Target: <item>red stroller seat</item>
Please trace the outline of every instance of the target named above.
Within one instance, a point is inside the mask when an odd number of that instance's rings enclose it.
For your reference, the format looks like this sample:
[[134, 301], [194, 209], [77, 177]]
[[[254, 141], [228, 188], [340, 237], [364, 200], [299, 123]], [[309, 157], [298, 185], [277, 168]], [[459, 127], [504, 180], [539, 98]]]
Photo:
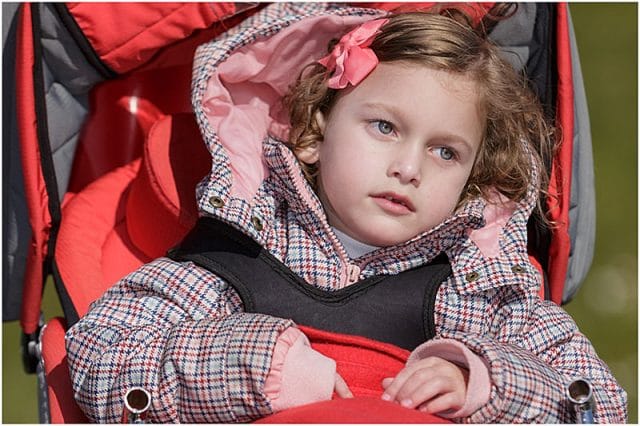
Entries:
[[[255, 11], [251, 9], [231, 18], [238, 10], [230, 3], [210, 6], [214, 13], [202, 4], [180, 5], [168, 3], [156, 6], [125, 4], [100, 7], [100, 12], [80, 6], [54, 6], [63, 22], [85, 36], [82, 48], [96, 51], [97, 68], [104, 67], [109, 78], [120, 77], [90, 86], [91, 115], [85, 118], [66, 188], [59, 189], [47, 179], [57, 167], [46, 136], [32, 125], [47, 119], [37, 114], [38, 76], [26, 75], [39, 51], [23, 52], [18, 64], [19, 86], [31, 88], [31, 97], [20, 105], [23, 158], [26, 193], [34, 217], [30, 218], [35, 248], [28, 258], [22, 317], [23, 328], [36, 348], [39, 337], [45, 408], [43, 420], [50, 422], [83, 422], [87, 420], [74, 401], [64, 352], [64, 331], [87, 312], [90, 303], [95, 300], [113, 283], [142, 264], [162, 255], [190, 229], [197, 217], [194, 189], [197, 183], [210, 169], [210, 156], [203, 143], [188, 102], [191, 58], [196, 45], [231, 27]], [[551, 217], [562, 225], [553, 234], [542, 239], [542, 250], [532, 249], [532, 257], [549, 275], [549, 288], [544, 295], [560, 304], [565, 298], [564, 286], [569, 257], [568, 212], [572, 190], [570, 178], [576, 125], [573, 111], [574, 95], [571, 40], [565, 4], [537, 8], [537, 21], [558, 29], [544, 53], [557, 59], [557, 77], [547, 76], [559, 90], [547, 99], [550, 113], [555, 114], [565, 137], [559, 153], [553, 160], [551, 193], [554, 197]], [[112, 7], [112, 13], [135, 22], [136, 31], [143, 29], [152, 33], [156, 12], [171, 11], [157, 19], [175, 31], [175, 22], [167, 22], [176, 10], [184, 14], [179, 33], [166, 36], [162, 42], [153, 37], [133, 47], [128, 55], [120, 55], [100, 40], [99, 17]], [[38, 337], [38, 322], [43, 277], [37, 275], [48, 268], [53, 275], [66, 317], [51, 320]], [[22, 7], [22, 50], [39, 43], [38, 35], [30, 32], [32, 21], [37, 21], [49, 9], [36, 5]], [[303, 421], [294, 417], [273, 417], [273, 421]], [[406, 417], [406, 413], [401, 422], [428, 421], [424, 418]], [[353, 418], [345, 417], [335, 421], [350, 422]], [[362, 421], [373, 422], [382, 418], [367, 418]], [[590, 168], [590, 163], [582, 161], [581, 166]], [[375, 4], [383, 9], [394, 6]]]
[[182, 113], [161, 118], [151, 129], [145, 143], [142, 157], [103, 176], [89, 185], [70, 200], [63, 208], [65, 220], [60, 229], [56, 251], [60, 276], [66, 282], [70, 283], [67, 289], [74, 306], [79, 308], [78, 316], [83, 316], [90, 303], [101, 295], [108, 286], [146, 262], [163, 255], [167, 249], [178, 242], [194, 224], [197, 218], [194, 189], [196, 184], [210, 169], [210, 156], [204, 145], [198, 143], [199, 133], [193, 114]]

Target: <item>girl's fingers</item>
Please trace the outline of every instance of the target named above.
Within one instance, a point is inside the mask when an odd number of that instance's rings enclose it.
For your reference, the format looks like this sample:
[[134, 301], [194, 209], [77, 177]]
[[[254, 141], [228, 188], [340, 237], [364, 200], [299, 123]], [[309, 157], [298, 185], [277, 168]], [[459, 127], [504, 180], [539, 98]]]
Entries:
[[432, 368], [436, 369], [445, 364], [450, 364], [446, 361], [437, 357], [428, 357], [411, 364], [400, 371], [391, 384], [386, 387], [383, 396], [386, 395], [385, 399], [391, 400], [396, 399], [397, 392], [402, 388], [406, 380], [418, 370], [426, 368]]
[[419, 361], [405, 368], [394, 378], [384, 378], [381, 384], [385, 390], [381, 398], [390, 401], [394, 400], [407, 408], [414, 408], [431, 413], [451, 413], [457, 411], [463, 406], [465, 401], [468, 372], [464, 369], [457, 366], [448, 361], [435, 357], [430, 357]]
[[448, 393], [439, 396], [429, 401], [422, 403], [418, 408], [420, 411], [434, 414], [443, 413], [447, 412], [452, 413], [460, 409], [464, 404], [464, 400], [460, 401], [458, 396], [453, 393]]
[[337, 395], [342, 398], [353, 398], [353, 395], [348, 386], [342, 377], [337, 373], [336, 372], [335, 379], [335, 388], [334, 388]]
[[432, 400], [437, 401], [441, 396], [452, 395], [454, 399], [446, 398], [440, 403], [450, 403], [454, 407], [463, 405], [466, 392], [466, 385], [465, 374], [460, 368], [449, 362], [436, 357], [429, 357], [404, 368], [393, 380], [383, 379], [384, 392], [381, 399], [392, 401], [393, 400], [408, 408], [414, 408]]
[[[418, 366], [413, 365], [413, 366], [406, 367], [398, 373], [396, 377], [392, 379], [391, 383], [388, 383], [382, 396], [382, 399], [386, 400], [391, 401], [395, 399], [398, 392], [402, 387], [407, 379], [411, 376], [417, 367]], [[383, 382], [386, 380], [384, 378]]]
[[[446, 391], [443, 386], [443, 382], [433, 375], [433, 371], [429, 370], [418, 370], [407, 380], [402, 388], [397, 393], [396, 398], [401, 404], [410, 408], [414, 408], [423, 403]], [[411, 403], [406, 402], [411, 400]]]

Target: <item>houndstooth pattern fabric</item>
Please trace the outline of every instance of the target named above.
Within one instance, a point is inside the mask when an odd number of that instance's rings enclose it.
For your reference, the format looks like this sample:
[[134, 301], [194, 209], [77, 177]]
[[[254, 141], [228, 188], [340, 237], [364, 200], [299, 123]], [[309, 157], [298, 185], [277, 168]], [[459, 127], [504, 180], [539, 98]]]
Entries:
[[[595, 387], [596, 422], [626, 422], [626, 395], [569, 316], [560, 307], [537, 298], [541, 276], [528, 260], [526, 249], [526, 221], [536, 200], [528, 198], [506, 223], [500, 242], [501, 252], [496, 258], [486, 258], [468, 237], [469, 231], [483, 226], [484, 200], [473, 200], [439, 226], [399, 246], [378, 249], [357, 259], [350, 259], [327, 222], [322, 206], [303, 176], [293, 154], [279, 141], [268, 138], [264, 143], [264, 158], [270, 173], [251, 202], [229, 196], [231, 176], [228, 157], [204, 117], [198, 101], [205, 89], [207, 77], [233, 50], [274, 33], [303, 17], [326, 13], [375, 15], [381, 12], [357, 9], [333, 9], [321, 3], [305, 4], [278, 3], [268, 7], [218, 39], [199, 48], [195, 59], [193, 86], [194, 109], [213, 160], [212, 173], [197, 186], [199, 206], [203, 214], [215, 216], [248, 234], [310, 284], [330, 292], [348, 286], [348, 269], [354, 266], [360, 271], [360, 279], [379, 274], [394, 274], [422, 265], [444, 251], [452, 263], [453, 275], [438, 290], [435, 313], [436, 338], [451, 338], [460, 341], [485, 360], [492, 380], [490, 401], [469, 417], [455, 420], [465, 423], [570, 423], [575, 419], [563, 391], [570, 379], [580, 376], [591, 380]], [[92, 305], [89, 313], [67, 332], [67, 353], [76, 399], [91, 420], [99, 422], [119, 422], [124, 393], [133, 386], [145, 387], [153, 393], [152, 422], [248, 422], [273, 413], [263, 390], [276, 340], [282, 331], [294, 325], [291, 320], [244, 312], [240, 298], [225, 281], [189, 262], [179, 263], [161, 257], [123, 278]], [[223, 208], [214, 208], [207, 202], [212, 195], [224, 199]], [[260, 230], [251, 224], [256, 217], [263, 225]]]

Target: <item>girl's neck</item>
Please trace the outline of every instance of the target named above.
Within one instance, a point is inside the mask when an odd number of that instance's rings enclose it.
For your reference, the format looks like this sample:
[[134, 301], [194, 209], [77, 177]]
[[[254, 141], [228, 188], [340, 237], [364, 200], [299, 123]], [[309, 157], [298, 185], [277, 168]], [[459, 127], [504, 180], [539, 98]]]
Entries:
[[334, 232], [344, 247], [350, 259], [355, 259], [375, 250], [379, 248], [379, 247], [369, 245], [361, 242], [353, 238], [341, 231], [334, 227], [332, 227]]

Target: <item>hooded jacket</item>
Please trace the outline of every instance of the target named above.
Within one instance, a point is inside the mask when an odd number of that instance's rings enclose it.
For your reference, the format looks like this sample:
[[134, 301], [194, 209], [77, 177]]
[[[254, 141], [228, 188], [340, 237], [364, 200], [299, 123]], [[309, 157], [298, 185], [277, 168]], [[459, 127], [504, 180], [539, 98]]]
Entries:
[[[489, 202], [479, 198], [466, 203], [441, 224], [401, 245], [381, 248], [352, 260], [328, 223], [320, 201], [306, 181], [293, 153], [281, 142], [287, 139], [288, 119], [279, 102], [302, 67], [326, 55], [327, 44], [356, 25], [386, 13], [378, 10], [334, 7], [318, 3], [278, 3], [269, 6], [219, 38], [198, 48], [193, 66], [192, 101], [202, 135], [212, 157], [212, 171], [198, 184], [197, 199], [201, 215], [218, 218], [249, 236], [308, 283], [327, 292], [342, 289], [356, 281], [377, 275], [391, 275], [426, 264], [443, 252], [449, 257], [453, 273], [437, 290], [435, 310], [435, 339], [452, 339], [466, 346], [486, 364], [491, 384], [489, 402], [460, 421], [478, 423], [570, 423], [575, 417], [563, 391], [570, 380], [579, 376], [589, 379], [595, 387], [596, 421], [621, 423], [626, 421], [626, 395], [570, 317], [561, 308], [538, 297], [541, 276], [528, 260], [526, 222], [535, 204], [535, 190], [519, 205], [497, 197]], [[117, 421], [122, 413], [121, 397], [132, 386], [143, 386], [153, 394], [152, 422], [248, 422], [272, 413], [272, 404], [264, 390], [278, 339], [295, 325], [291, 320], [244, 312], [240, 298], [224, 280], [190, 262], [181, 263], [161, 257], [123, 278], [92, 305], [91, 311], [67, 332], [67, 350], [76, 399], [91, 420], [103, 422]]]

